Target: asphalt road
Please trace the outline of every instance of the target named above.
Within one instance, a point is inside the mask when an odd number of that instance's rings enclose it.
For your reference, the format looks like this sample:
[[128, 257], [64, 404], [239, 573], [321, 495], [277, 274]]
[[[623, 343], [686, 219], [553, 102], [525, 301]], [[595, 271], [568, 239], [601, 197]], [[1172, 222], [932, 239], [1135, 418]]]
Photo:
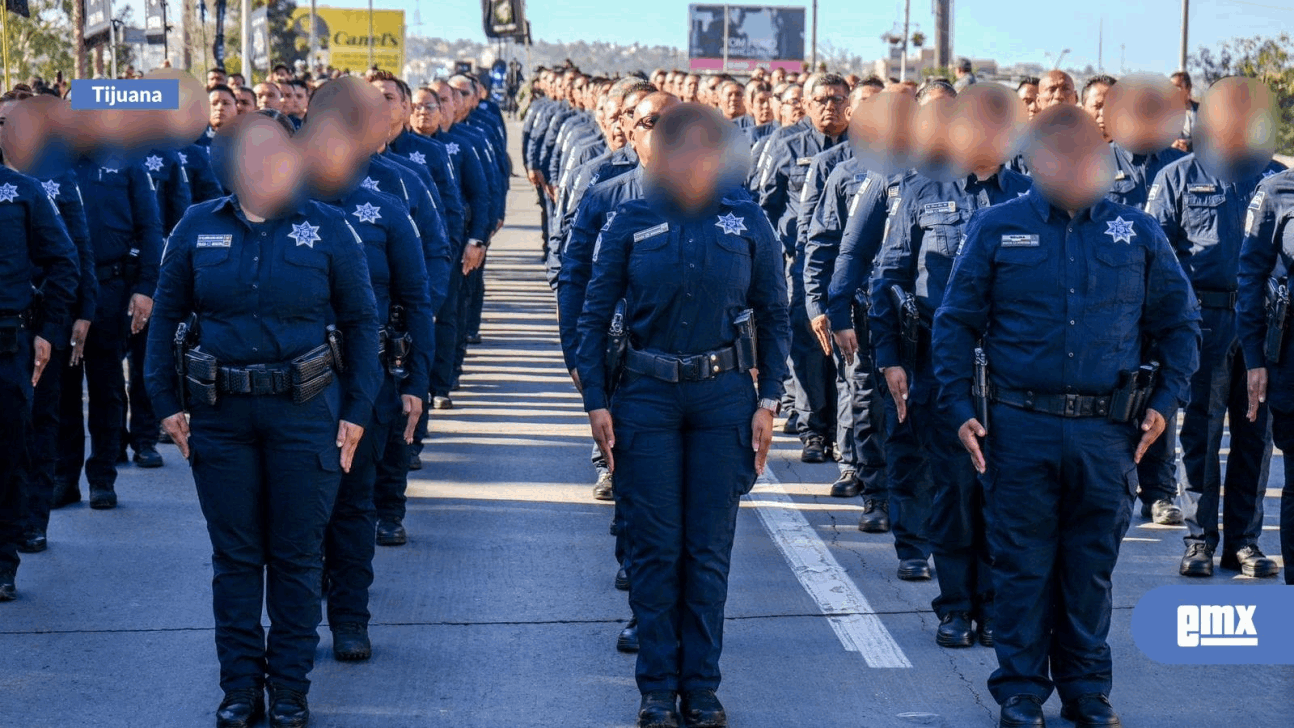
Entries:
[[[378, 549], [372, 598], [374, 658], [366, 664], [339, 664], [331, 658], [329, 632], [323, 627], [310, 700], [316, 726], [346, 728], [437, 726], [632, 727], [638, 700], [631, 657], [616, 653], [613, 641], [629, 615], [624, 594], [614, 590], [610, 505], [592, 500], [587, 422], [560, 360], [552, 295], [544, 283], [533, 193], [512, 193], [509, 223], [490, 250], [483, 344], [472, 349], [454, 410], [434, 413], [422, 470], [411, 475], [407, 547]], [[897, 581], [891, 537], [858, 532], [859, 501], [826, 496], [837, 467], [798, 463], [798, 442], [779, 435], [770, 463], [772, 475], [742, 506], [733, 561], [721, 694], [734, 727], [935, 726], [985, 728], [996, 725], [996, 708], [984, 685], [996, 662], [991, 649], [944, 650], [933, 643], [935, 584]], [[78, 504], [53, 514], [48, 552], [26, 557], [19, 573], [20, 600], [0, 607], [0, 728], [210, 726], [220, 696], [210, 605], [210, 548], [188, 471], [172, 446], [161, 471], [122, 468], [119, 509], [98, 513]], [[1131, 643], [1130, 613], [1139, 596], [1156, 586], [1187, 582], [1176, 574], [1183, 528], [1157, 527], [1135, 518], [1115, 576], [1116, 602], [1111, 639], [1115, 662], [1114, 703], [1130, 728], [1223, 725], [1282, 728], [1292, 723], [1294, 668], [1261, 666], [1185, 667], [1152, 663]], [[1274, 554], [1282, 469], [1273, 462], [1262, 547]], [[1065, 727], [1055, 697], [1046, 707], [1050, 724]], [[1212, 582], [1254, 583], [1222, 571]]]

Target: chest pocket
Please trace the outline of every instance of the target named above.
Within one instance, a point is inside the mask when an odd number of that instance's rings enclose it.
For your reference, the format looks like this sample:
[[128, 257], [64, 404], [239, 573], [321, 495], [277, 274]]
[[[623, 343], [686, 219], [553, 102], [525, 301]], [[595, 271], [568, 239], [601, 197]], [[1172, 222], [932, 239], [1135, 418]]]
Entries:
[[793, 204], [798, 205], [811, 165], [807, 163], [802, 165], [798, 161], [792, 164], [788, 172], [788, 199]]
[[1124, 204], [1138, 206], [1145, 200], [1138, 200], [1134, 199], [1137, 188], [1137, 182], [1129, 176], [1124, 178], [1115, 180], [1108, 195], [1109, 199], [1120, 204]]
[[287, 264], [279, 273], [290, 278], [285, 281], [276, 279], [270, 287], [274, 289], [287, 289], [281, 291], [286, 305], [296, 302], [314, 302], [330, 300], [331, 287], [329, 278], [330, 268], [329, 256], [321, 250], [317, 249], [322, 244], [319, 240], [314, 243], [315, 248], [295, 244], [290, 239], [279, 244], [290, 245], [284, 254], [284, 258]]
[[1095, 305], [1123, 304], [1142, 304], [1145, 299], [1145, 272], [1146, 264], [1144, 248], [1133, 245], [1111, 244], [1098, 244], [1094, 252], [1095, 260], [1089, 272], [1089, 298]]
[[736, 235], [721, 234], [717, 236], [717, 245], [710, 248], [706, 279], [703, 283], [704, 287], [717, 293], [722, 289], [733, 291], [744, 298], [749, 289], [752, 275], [753, 259], [752, 255], [753, 243], [747, 238]]
[[1048, 251], [1041, 247], [1022, 247], [1018, 248], [1000, 248], [995, 257], [995, 281], [994, 298], [1006, 301], [1036, 301], [1045, 296], [1054, 296], [1056, 292], [1056, 276], [1050, 272]]
[[923, 247], [949, 259], [955, 257], [959, 246], [963, 223], [967, 213], [961, 210], [949, 211], [922, 211], [918, 217], [918, 225], [923, 231]]
[[1188, 193], [1184, 201], [1183, 210], [1183, 228], [1191, 242], [1217, 242], [1219, 238], [1219, 229], [1223, 223], [1225, 195], [1219, 194], [1196, 194]]
[[628, 263], [629, 281], [647, 291], [654, 289], [674, 290], [680, 285], [685, 274], [680, 268], [676, 242], [677, 231], [672, 228], [635, 242], [631, 241], [631, 250]]
[[192, 261], [194, 280], [194, 289], [199, 299], [216, 300], [223, 296], [231, 295], [236, 289], [236, 272], [228, 264], [232, 249], [228, 246], [196, 248], [193, 252]]

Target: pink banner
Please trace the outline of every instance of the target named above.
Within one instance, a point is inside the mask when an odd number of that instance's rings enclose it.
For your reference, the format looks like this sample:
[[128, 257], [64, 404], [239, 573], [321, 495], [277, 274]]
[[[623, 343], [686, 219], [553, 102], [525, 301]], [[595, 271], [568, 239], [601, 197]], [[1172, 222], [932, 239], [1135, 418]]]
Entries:
[[[734, 72], [748, 72], [760, 67], [770, 71], [779, 68], [781, 68], [789, 72], [798, 72], [802, 70], [803, 62], [795, 60], [773, 61], [738, 60], [729, 60], [726, 70]], [[720, 71], [724, 70], [723, 58], [691, 58], [689, 68], [693, 71]]]

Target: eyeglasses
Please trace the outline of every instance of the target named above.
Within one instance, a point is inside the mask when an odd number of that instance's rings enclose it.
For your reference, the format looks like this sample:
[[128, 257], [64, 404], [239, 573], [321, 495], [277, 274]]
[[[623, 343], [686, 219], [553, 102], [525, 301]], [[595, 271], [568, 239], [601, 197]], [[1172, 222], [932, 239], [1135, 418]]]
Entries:
[[661, 114], [651, 114], [637, 120], [634, 126], [635, 129], [642, 129], [646, 131], [652, 130], [661, 117]]
[[440, 107], [438, 104], [424, 103], [426, 104], [413, 104], [412, 107], [415, 112], [419, 111], [432, 112], [438, 111]]
[[847, 100], [845, 96], [837, 95], [822, 97], [816, 97], [811, 100], [816, 105], [824, 107], [830, 105], [840, 106], [845, 104]]

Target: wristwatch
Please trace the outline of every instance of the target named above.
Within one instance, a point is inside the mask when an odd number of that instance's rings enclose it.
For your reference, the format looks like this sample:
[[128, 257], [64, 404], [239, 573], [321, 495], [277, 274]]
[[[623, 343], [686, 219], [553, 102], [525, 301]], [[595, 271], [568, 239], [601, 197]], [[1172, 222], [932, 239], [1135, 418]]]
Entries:
[[781, 401], [777, 399], [761, 399], [758, 403], [758, 408], [769, 410], [775, 417], [780, 411]]

